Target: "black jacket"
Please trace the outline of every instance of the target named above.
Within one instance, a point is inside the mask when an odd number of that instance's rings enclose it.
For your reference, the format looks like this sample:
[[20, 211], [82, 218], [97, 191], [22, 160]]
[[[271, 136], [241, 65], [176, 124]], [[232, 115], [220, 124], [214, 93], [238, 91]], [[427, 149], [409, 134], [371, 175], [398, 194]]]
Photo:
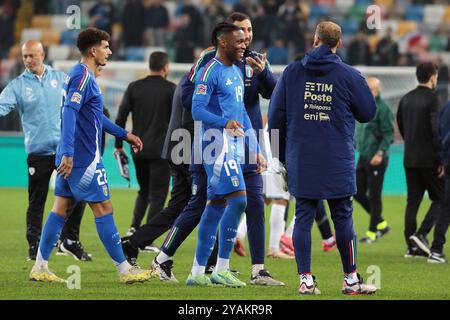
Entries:
[[[189, 110], [183, 108], [181, 97], [181, 84], [187, 76], [186, 74], [180, 81], [174, 92], [172, 106], [171, 116], [161, 156], [164, 159], [171, 161], [173, 164], [182, 166], [184, 170], [188, 170], [190, 161], [191, 144], [193, 137], [193, 121]], [[181, 146], [173, 151], [176, 159], [172, 159], [172, 151], [175, 146]], [[186, 118], [191, 120], [185, 125], [182, 120]], [[178, 129], [188, 129], [184, 130], [175, 131]], [[187, 116], [186, 113], [190, 113]]]
[[[116, 124], [124, 128], [129, 113], [132, 112], [132, 133], [140, 137], [143, 142], [143, 150], [136, 154], [132, 153], [134, 158], [143, 159], [160, 159], [163, 146], [171, 114], [173, 96], [176, 85], [160, 76], [147, 76], [146, 78], [130, 83], [125, 93], [117, 115]], [[116, 139], [115, 148], [122, 148], [122, 140]]]
[[397, 121], [400, 133], [405, 141], [404, 164], [405, 168], [435, 168], [442, 163], [439, 155], [440, 147], [438, 125], [439, 99], [433, 90], [423, 86], [419, 86], [405, 95], [400, 101], [397, 116]]

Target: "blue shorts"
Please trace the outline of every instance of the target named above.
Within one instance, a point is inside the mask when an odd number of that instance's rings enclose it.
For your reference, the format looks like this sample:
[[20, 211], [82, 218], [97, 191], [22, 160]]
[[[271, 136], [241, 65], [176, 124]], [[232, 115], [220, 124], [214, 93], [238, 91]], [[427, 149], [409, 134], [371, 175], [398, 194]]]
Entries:
[[203, 163], [208, 179], [207, 196], [208, 200], [221, 199], [226, 195], [238, 191], [246, 190], [243, 174], [243, 165], [240, 164], [242, 157], [238, 156], [239, 148], [236, 142], [233, 138], [228, 137], [228, 147], [224, 147], [221, 153], [211, 161]]
[[102, 163], [100, 162], [94, 167], [73, 168], [70, 175], [67, 179], [58, 175], [56, 179], [55, 191], [55, 195], [61, 197], [72, 198], [77, 202], [81, 201], [92, 202], [102, 202], [110, 199], [109, 188], [108, 186], [106, 172]]

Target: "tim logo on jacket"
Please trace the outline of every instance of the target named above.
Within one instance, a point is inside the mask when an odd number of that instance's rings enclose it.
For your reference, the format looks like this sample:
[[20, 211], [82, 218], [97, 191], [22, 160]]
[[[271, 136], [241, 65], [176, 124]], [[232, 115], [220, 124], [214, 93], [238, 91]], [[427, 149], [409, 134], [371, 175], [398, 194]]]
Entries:
[[304, 119], [309, 121], [330, 122], [331, 120], [330, 116], [327, 111], [331, 111], [332, 107], [333, 98], [331, 94], [333, 91], [333, 84], [314, 82], [309, 82], [305, 82], [304, 99], [304, 109], [305, 113], [304, 115]]

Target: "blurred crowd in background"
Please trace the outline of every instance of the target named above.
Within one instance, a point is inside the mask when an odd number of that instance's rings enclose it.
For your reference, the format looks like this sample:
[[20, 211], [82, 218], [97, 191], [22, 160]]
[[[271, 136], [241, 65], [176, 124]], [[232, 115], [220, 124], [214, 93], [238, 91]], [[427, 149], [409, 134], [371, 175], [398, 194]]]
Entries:
[[[0, 58], [13, 57], [19, 52], [15, 46], [40, 32], [41, 40], [46, 46], [62, 45], [73, 46], [78, 31], [56, 26], [53, 20], [65, 19], [67, 9], [71, 4], [81, 7], [81, 27], [94, 26], [105, 30], [112, 35], [112, 46], [115, 60], [140, 61], [145, 59], [145, 47], [165, 47], [174, 62], [192, 63], [202, 49], [210, 45], [209, 33], [213, 26], [224, 19], [232, 11], [244, 12], [252, 18], [254, 33], [253, 49], [259, 51], [267, 51], [271, 64], [287, 64], [299, 53], [303, 53], [311, 47], [314, 26], [321, 20], [330, 19], [340, 24], [343, 30], [344, 48], [339, 53], [346, 62], [352, 65], [400, 66], [413, 64], [430, 54], [450, 51], [450, 5], [447, 0], [316, 0], [312, 1], [300, 0], [180, 0], [174, 1], [152, 0], [109, 0], [91, 1], [69, 0], [0, 0]], [[367, 29], [367, 6], [377, 4], [381, 8], [382, 29]], [[70, 49], [67, 54], [69, 59]]]

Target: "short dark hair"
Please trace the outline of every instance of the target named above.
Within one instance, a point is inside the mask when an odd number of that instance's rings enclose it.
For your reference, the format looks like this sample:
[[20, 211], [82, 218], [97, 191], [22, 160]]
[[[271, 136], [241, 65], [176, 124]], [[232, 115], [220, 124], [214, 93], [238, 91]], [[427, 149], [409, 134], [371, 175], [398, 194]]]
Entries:
[[437, 74], [438, 70], [436, 65], [434, 63], [430, 62], [423, 62], [419, 64], [418, 64], [416, 68], [416, 76], [419, 83], [427, 83], [433, 75]]
[[324, 21], [320, 23], [319, 23], [316, 28], [316, 34], [320, 39], [323, 44], [327, 45], [331, 48], [335, 48], [337, 45], [341, 36], [341, 30], [340, 26], [333, 22], [329, 21]]
[[82, 55], [86, 55], [88, 53], [89, 49], [93, 47], [93, 46], [97, 46], [101, 44], [102, 40], [109, 41], [110, 37], [108, 33], [102, 30], [92, 27], [90, 27], [80, 32], [77, 38], [77, 46]]
[[213, 30], [212, 32], [212, 36], [211, 41], [213, 45], [213, 46], [217, 47], [218, 41], [217, 41], [219, 37], [225, 34], [227, 34], [234, 31], [240, 31], [241, 29], [237, 26], [231, 23], [226, 22], [222, 22], [218, 24], [217, 24]]
[[169, 63], [168, 53], [160, 51], [154, 51], [156, 52], [152, 52], [149, 58], [149, 67], [151, 71], [161, 71], [164, 67], [165, 65]]
[[240, 21], [239, 22], [246, 20], [250, 20], [250, 18], [247, 14], [239, 12], [233, 12], [227, 17], [226, 22], [233, 23], [236, 21]]

